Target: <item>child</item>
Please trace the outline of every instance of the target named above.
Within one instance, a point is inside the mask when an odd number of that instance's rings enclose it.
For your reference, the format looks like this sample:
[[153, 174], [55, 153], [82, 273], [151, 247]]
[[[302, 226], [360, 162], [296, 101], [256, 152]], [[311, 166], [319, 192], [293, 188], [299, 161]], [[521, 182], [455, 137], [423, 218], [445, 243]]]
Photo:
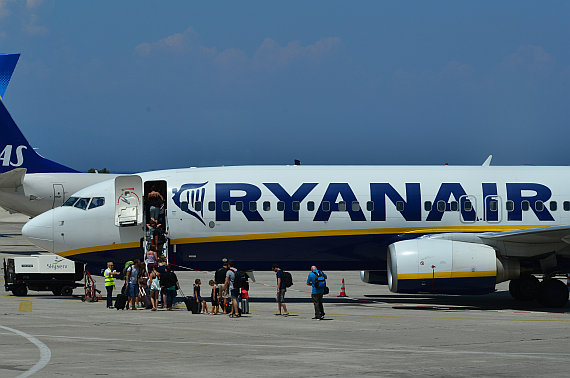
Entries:
[[249, 296], [247, 288], [242, 288], [241, 293], [241, 303], [242, 313], [247, 314], [249, 314]]
[[220, 301], [219, 294], [219, 289], [214, 280], [210, 280], [209, 284], [212, 288], [211, 295], [211, 299], [212, 311], [209, 313], [216, 316], [219, 312], [219, 305]]
[[202, 311], [206, 314], [208, 314], [208, 310], [206, 301], [201, 297], [200, 292], [201, 279], [197, 279], [195, 280], [194, 291], [194, 296], [196, 300], [199, 304], [202, 304]]

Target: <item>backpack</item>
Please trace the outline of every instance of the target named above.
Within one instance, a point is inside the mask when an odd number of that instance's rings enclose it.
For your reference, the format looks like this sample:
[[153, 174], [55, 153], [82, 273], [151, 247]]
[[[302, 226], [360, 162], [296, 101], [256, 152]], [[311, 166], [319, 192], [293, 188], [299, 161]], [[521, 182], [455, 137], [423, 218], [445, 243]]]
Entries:
[[325, 288], [326, 286], [326, 280], [322, 271], [317, 270], [313, 273], [315, 273], [315, 287], [318, 288]]
[[123, 272], [123, 277], [126, 277], [127, 272], [128, 268], [132, 266], [133, 264], [134, 266], [134, 262], [132, 261], [127, 261], [125, 264], [124, 268], [122, 274]]
[[236, 271], [235, 274], [235, 278], [233, 284], [233, 288], [236, 289], [241, 289], [248, 285], [248, 277], [246, 273], [242, 271]]
[[291, 273], [287, 272], [283, 272], [283, 282], [286, 288], [288, 288], [292, 286], [293, 284], [292, 276]]

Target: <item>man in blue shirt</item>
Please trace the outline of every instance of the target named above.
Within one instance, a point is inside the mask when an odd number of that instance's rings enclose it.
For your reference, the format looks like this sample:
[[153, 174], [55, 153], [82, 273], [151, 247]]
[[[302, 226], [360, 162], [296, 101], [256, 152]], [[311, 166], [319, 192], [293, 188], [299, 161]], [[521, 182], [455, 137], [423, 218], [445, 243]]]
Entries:
[[311, 272], [308, 276], [307, 281], [307, 285], [312, 287], [312, 298], [314, 306], [315, 316], [311, 319], [316, 319], [320, 320], [324, 319], [325, 314], [323, 304], [323, 297], [325, 289], [327, 276], [323, 272], [318, 270], [316, 266], [311, 266]]

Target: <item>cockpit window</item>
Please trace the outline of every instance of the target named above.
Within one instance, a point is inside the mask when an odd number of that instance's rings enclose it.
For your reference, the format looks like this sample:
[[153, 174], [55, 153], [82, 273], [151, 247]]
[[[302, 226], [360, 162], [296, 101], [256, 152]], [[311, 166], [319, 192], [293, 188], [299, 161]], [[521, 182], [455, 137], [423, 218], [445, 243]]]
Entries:
[[73, 206], [78, 199], [78, 197], [69, 197], [62, 206]]
[[81, 198], [75, 203], [74, 207], [84, 210], [88, 208], [87, 207], [89, 203], [90, 198]]
[[104, 205], [105, 203], [105, 198], [103, 197], [94, 197], [91, 201], [90, 205], [89, 205], [88, 209], [91, 209], [99, 207]]

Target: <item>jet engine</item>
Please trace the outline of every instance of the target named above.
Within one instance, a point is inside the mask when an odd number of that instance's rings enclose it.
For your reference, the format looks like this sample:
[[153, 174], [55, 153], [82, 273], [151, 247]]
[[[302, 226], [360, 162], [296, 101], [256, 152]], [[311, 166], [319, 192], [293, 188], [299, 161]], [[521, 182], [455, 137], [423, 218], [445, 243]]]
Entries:
[[397, 293], [426, 293], [449, 294], [486, 294], [494, 291], [496, 283], [520, 277], [520, 267], [517, 260], [501, 260], [497, 258], [495, 250], [487, 245], [440, 239], [421, 238], [397, 242], [389, 245], [387, 258], [388, 284], [391, 291]]

